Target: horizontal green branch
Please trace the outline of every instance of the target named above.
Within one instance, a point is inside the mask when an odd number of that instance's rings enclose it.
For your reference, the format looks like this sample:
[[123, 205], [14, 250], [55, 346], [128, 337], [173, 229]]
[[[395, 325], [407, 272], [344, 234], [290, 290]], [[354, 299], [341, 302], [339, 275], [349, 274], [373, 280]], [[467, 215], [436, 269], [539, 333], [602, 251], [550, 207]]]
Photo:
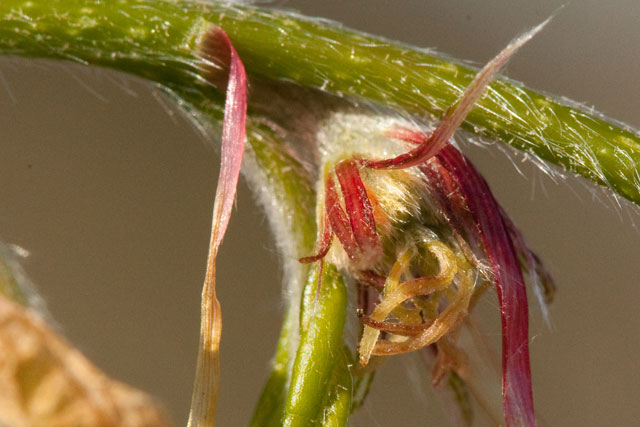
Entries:
[[[339, 26], [293, 14], [212, 2], [153, 0], [61, 0], [33, 1], [3, 0], [0, 4], [0, 54], [62, 59], [108, 67], [135, 74], [162, 84], [205, 84], [202, 74], [203, 64], [196, 54], [199, 33], [207, 22], [218, 24], [229, 33], [250, 74], [265, 78], [293, 81], [301, 85], [362, 98], [392, 106], [419, 116], [439, 116], [459, 95], [472, 78], [474, 71], [418, 49], [347, 30]], [[640, 186], [637, 170], [640, 163], [640, 138], [635, 134], [586, 111], [572, 107], [508, 81], [495, 81], [489, 93], [469, 115], [464, 127], [471, 132], [512, 145], [609, 187], [627, 199], [640, 204]]]

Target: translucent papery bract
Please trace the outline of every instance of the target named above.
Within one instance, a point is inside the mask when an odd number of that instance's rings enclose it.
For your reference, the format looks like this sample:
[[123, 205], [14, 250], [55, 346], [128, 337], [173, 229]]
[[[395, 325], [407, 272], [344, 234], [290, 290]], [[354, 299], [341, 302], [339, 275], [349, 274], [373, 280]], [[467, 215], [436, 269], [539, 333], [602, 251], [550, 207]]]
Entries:
[[488, 260], [497, 290], [502, 320], [503, 409], [507, 426], [535, 426], [528, 344], [528, 308], [525, 284], [510, 231], [511, 223], [505, 221], [502, 210], [492, 194], [487, 184], [472, 164], [454, 147], [448, 144], [427, 164], [420, 166], [433, 190], [434, 197], [456, 231], [461, 234], [475, 246], [481, 244]]
[[[220, 63], [228, 73], [221, 145], [221, 164], [213, 211], [211, 238], [206, 272], [202, 294], [201, 313], [201, 326], [197, 364], [188, 426], [214, 426], [219, 378], [219, 351], [222, 322], [220, 305], [217, 299], [215, 285], [216, 257], [228, 225], [238, 182], [244, 149], [246, 133], [247, 97], [247, 86], [245, 69], [227, 34], [220, 28], [211, 25], [203, 41], [203, 53], [206, 59]], [[213, 72], [211, 79], [219, 77]]]

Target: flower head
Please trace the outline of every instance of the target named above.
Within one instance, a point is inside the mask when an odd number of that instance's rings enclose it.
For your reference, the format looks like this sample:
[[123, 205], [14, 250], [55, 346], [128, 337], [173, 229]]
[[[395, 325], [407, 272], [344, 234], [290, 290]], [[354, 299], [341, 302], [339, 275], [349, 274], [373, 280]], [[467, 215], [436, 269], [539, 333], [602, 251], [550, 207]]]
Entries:
[[518, 255], [522, 253], [531, 273], [542, 269], [537, 260], [493, 196], [487, 184], [468, 159], [450, 143], [450, 139], [498, 71], [515, 51], [543, 27], [544, 23], [512, 42], [480, 71], [459, 100], [448, 109], [439, 125], [430, 133], [397, 119], [359, 114], [336, 114], [325, 126], [319, 137], [322, 161], [318, 197], [319, 238], [315, 255], [303, 258], [302, 262], [324, 262], [325, 258], [349, 273], [364, 290], [360, 315], [364, 326], [359, 348], [361, 365], [367, 365], [372, 355], [385, 356], [432, 347], [437, 356], [434, 383], [452, 370], [464, 378], [468, 373], [466, 358], [455, 344], [462, 321], [468, 312], [472, 298], [487, 289], [479, 283], [494, 283], [498, 294], [502, 323], [504, 413], [507, 425], [535, 425], [528, 346], [528, 309], [525, 282]]

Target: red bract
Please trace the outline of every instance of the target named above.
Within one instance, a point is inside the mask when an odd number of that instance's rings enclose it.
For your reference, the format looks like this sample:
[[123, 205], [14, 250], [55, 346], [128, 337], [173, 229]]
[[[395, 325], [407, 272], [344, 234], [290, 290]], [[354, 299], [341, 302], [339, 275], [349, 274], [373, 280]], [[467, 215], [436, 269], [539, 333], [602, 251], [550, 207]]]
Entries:
[[[498, 295], [502, 321], [502, 351], [504, 415], [508, 426], [535, 425], [528, 346], [528, 308], [526, 291], [523, 274], [518, 263], [517, 255], [500, 207], [493, 196], [488, 186], [472, 164], [454, 146], [447, 146], [441, 150], [431, 162], [423, 167], [435, 191], [440, 191], [439, 198], [449, 200], [442, 207], [448, 217], [455, 218], [457, 213], [467, 209], [472, 219], [468, 222], [453, 221], [468, 240], [481, 241], [489, 260]], [[433, 173], [427, 169], [432, 167]]]
[[227, 80], [225, 105], [221, 145], [221, 164], [213, 211], [211, 238], [206, 272], [202, 295], [200, 340], [190, 415], [188, 425], [214, 425], [219, 377], [219, 350], [222, 322], [220, 306], [216, 296], [215, 285], [215, 270], [217, 253], [227, 228], [236, 192], [244, 148], [246, 133], [247, 85], [244, 67], [227, 34], [220, 28], [212, 26], [206, 34], [202, 46], [204, 59], [222, 66], [222, 70], [228, 70], [228, 79], [220, 79], [219, 69], [215, 70], [210, 78], [212, 82]]
[[321, 226], [322, 230], [322, 236], [317, 255], [300, 259], [301, 262], [312, 262], [323, 258], [329, 250], [332, 234], [337, 237], [350, 260], [356, 265], [364, 269], [375, 264], [381, 258], [382, 250], [376, 227], [372, 206], [368, 196], [366, 188], [361, 178], [356, 162], [352, 160], [346, 160], [338, 163], [335, 167], [335, 173], [340, 184], [340, 190], [346, 208], [342, 207], [332, 173], [327, 174], [325, 181], [325, 209], [324, 222]]

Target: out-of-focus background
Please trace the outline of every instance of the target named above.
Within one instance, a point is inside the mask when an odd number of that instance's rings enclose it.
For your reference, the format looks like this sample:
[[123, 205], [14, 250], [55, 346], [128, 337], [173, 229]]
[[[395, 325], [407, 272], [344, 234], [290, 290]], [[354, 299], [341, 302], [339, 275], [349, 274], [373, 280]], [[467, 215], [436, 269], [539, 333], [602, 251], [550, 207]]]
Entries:
[[[186, 420], [194, 369], [199, 322], [199, 301], [218, 160], [216, 151], [149, 84], [112, 72], [73, 65], [2, 58], [0, 64], [0, 234], [4, 241], [17, 244], [32, 253], [24, 264], [63, 331], [84, 353], [110, 375], [154, 394], [180, 423]], [[523, 177], [499, 150], [464, 147], [488, 179], [497, 196], [552, 271], [560, 289], [551, 308], [552, 329], [545, 328], [535, 310], [531, 344], [536, 408], [545, 424], [563, 426], [636, 425], [638, 419], [637, 396], [640, 392], [640, 262], [640, 234], [634, 226], [640, 218], [628, 204], [594, 200], [592, 188], [573, 178], [555, 184], [530, 164], [517, 162]], [[640, 3], [633, 0], [610, 2], [588, 0], [568, 3], [548, 26], [513, 59], [504, 73], [534, 88], [573, 99], [640, 128]], [[219, 259], [219, 295], [223, 308], [222, 383], [218, 421], [220, 426], [246, 425], [267, 374], [283, 311], [280, 267], [266, 220], [242, 182], [235, 214]], [[349, 26], [416, 45], [435, 48], [454, 57], [483, 64], [515, 36], [546, 18], [566, 1], [509, 0], [473, 1], [294, 0], [277, 2], [277, 6], [338, 20]], [[352, 426], [442, 425], [446, 420], [410, 356], [390, 359], [376, 379], [368, 404], [353, 418]], [[484, 311], [497, 320], [488, 331], [494, 341], [499, 335], [497, 302], [487, 297]]]

